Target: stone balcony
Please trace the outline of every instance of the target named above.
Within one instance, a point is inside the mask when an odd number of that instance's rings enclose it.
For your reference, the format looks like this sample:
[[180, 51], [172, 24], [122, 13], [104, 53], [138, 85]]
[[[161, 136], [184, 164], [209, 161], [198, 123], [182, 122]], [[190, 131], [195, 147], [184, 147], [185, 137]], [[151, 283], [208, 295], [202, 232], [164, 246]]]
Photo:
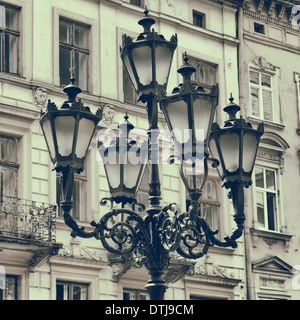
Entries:
[[10, 197], [0, 196], [0, 264], [10, 264], [21, 266], [36, 266], [50, 256], [56, 254], [63, 245], [56, 243], [56, 206], [18, 198]]

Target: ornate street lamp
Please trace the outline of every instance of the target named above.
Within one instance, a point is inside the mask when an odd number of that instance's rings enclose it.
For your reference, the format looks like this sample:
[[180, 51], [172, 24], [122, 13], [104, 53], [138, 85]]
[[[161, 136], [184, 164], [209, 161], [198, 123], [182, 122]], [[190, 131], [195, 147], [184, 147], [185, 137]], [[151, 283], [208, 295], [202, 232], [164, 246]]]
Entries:
[[102, 113], [100, 108], [95, 115], [92, 113], [88, 107], [84, 107], [80, 101], [76, 101], [76, 96], [81, 92], [80, 88], [74, 85], [75, 80], [73, 77], [70, 84], [64, 88], [64, 92], [68, 94], [68, 101], [64, 102], [60, 109], [53, 103], [49, 99], [47, 107], [47, 112], [41, 114], [40, 124], [44, 135], [49, 153], [55, 169], [57, 172], [61, 172], [65, 167], [71, 167], [74, 172], [80, 173], [83, 169], [84, 163], [91, 140], [95, 132], [98, 123], [102, 117]]
[[228, 113], [229, 117], [222, 128], [216, 123], [213, 124], [210, 137], [210, 149], [213, 157], [217, 158], [219, 160], [221, 167], [221, 179], [226, 181], [226, 185], [230, 186], [230, 184], [237, 181], [245, 187], [248, 187], [251, 183], [251, 178], [260, 138], [264, 131], [263, 123], [259, 124], [257, 130], [253, 129], [251, 124], [246, 122], [242, 117], [236, 119], [236, 113], [241, 110], [237, 104], [233, 103], [233, 97], [231, 96], [229, 105], [223, 109]]
[[[177, 71], [183, 75], [183, 82], [168, 98], [165, 93], [173, 55], [177, 42], [177, 37], [173, 36], [169, 42], [150, 28], [155, 22], [145, 10], [145, 17], [138, 23], [145, 28], [135, 41], [124, 35], [121, 57], [132, 81], [142, 101], [147, 103], [148, 123], [148, 153], [129, 138], [129, 133], [133, 128], [126, 115], [124, 122], [119, 125], [119, 139], [106, 147], [100, 142], [97, 149], [102, 155], [111, 195], [111, 209], [97, 222], [92, 220], [91, 225], [94, 229], [87, 233], [70, 215], [72, 204], [71, 197], [74, 177], [73, 170], [81, 171], [88, 146], [100, 115], [94, 116], [74, 99], [80, 90], [72, 83], [67, 92], [69, 99], [58, 112], [49, 101], [48, 113], [40, 120], [51, 158], [57, 169], [62, 171], [63, 180], [64, 200], [61, 204], [66, 224], [72, 229], [71, 235], [86, 238], [96, 237], [106, 250], [127, 260], [132, 259], [138, 266], [145, 266], [149, 273], [150, 279], [146, 286], [152, 300], [162, 300], [167, 287], [163, 277], [164, 271], [168, 268], [170, 261], [170, 252], [176, 252], [186, 259], [197, 259], [205, 255], [212, 245], [237, 247], [236, 241], [242, 234], [244, 219], [243, 200], [243, 188], [249, 186], [260, 137], [263, 131], [263, 125], [257, 131], [240, 119], [236, 119], [235, 114], [240, 108], [232, 103], [225, 109], [230, 115], [223, 129], [212, 123], [218, 99], [217, 87], [206, 90], [197, 86], [191, 82], [191, 75], [195, 70], [188, 62], [187, 56], [184, 60], [184, 65]], [[175, 156], [187, 163], [191, 167], [192, 183], [188, 182], [183, 163], [179, 172], [192, 200], [189, 212], [181, 212], [173, 202], [162, 208], [158, 161], [158, 105], [159, 101], [175, 143], [180, 150]], [[215, 237], [218, 231], [212, 230], [201, 214], [199, 201], [208, 172], [208, 160], [212, 160], [215, 166], [220, 163], [225, 187], [231, 188], [233, 201], [236, 211], [235, 220], [239, 228], [230, 236], [221, 241]], [[136, 194], [147, 160], [151, 163], [149, 190], [149, 205], [144, 218], [134, 210]], [[196, 184], [197, 164], [199, 160], [203, 162], [204, 177], [200, 186]], [[78, 157], [78, 140], [82, 131], [85, 144], [80, 147], [82, 158]], [[132, 155], [141, 160], [133, 165], [130, 159]], [[59, 134], [69, 137], [63, 142], [58, 138]], [[125, 208], [126, 203], [132, 204], [132, 210]], [[203, 146], [203, 153], [197, 151], [197, 146]], [[103, 198], [99, 204], [105, 204], [108, 198]], [[115, 208], [114, 203], [121, 203], [122, 207]], [[202, 130], [203, 134], [199, 137], [196, 130]], [[179, 128], [181, 135], [172, 133]], [[188, 132], [187, 136], [182, 135], [186, 129]], [[191, 147], [185, 148], [188, 141]], [[213, 152], [210, 158], [209, 150]], [[60, 159], [62, 149], [64, 153]], [[82, 119], [84, 123], [80, 126]]]
[[245, 219], [244, 210], [244, 187], [248, 188], [252, 183], [251, 178], [260, 139], [264, 132], [264, 126], [262, 122], [258, 125], [257, 130], [253, 129], [251, 124], [246, 122], [242, 117], [236, 119], [236, 113], [240, 111], [240, 107], [234, 103], [231, 94], [230, 103], [223, 110], [228, 113], [229, 117], [222, 128], [217, 123], [213, 123], [210, 138], [209, 145], [212, 156], [217, 159], [221, 167], [219, 171], [220, 176], [224, 183], [223, 187], [232, 189], [229, 194], [233, 201], [235, 212], [234, 219], [239, 228], [234, 232], [234, 237], [239, 237], [242, 233]]
[[216, 107], [218, 103], [218, 86], [213, 86], [210, 90], [206, 90], [195, 83], [191, 81], [191, 76], [196, 70], [193, 66], [188, 63], [188, 58], [185, 52], [184, 63], [177, 72], [181, 74], [183, 78], [183, 83], [173, 89], [172, 95], [161, 99], [160, 104], [168, 125], [170, 131], [173, 135], [175, 144], [182, 155], [183, 160], [189, 160], [197, 158], [203, 158], [206, 151], [207, 143], [207, 139], [210, 133]]
[[144, 143], [138, 146], [137, 142], [129, 137], [129, 133], [134, 127], [128, 120], [129, 116], [125, 115], [125, 121], [118, 125], [119, 131], [119, 136], [116, 141], [111, 141], [110, 145], [106, 147], [100, 140], [98, 143], [98, 150], [101, 156], [103, 162], [108, 183], [111, 196], [110, 200], [117, 203], [121, 203], [123, 207], [127, 203], [132, 204], [136, 204], [136, 193], [139, 187], [144, 171], [146, 164], [148, 161], [148, 146]]
[[71, 198], [72, 194], [74, 178], [74, 173], [81, 173], [84, 168], [84, 163], [90, 144], [98, 123], [102, 117], [102, 110], [98, 110], [95, 115], [90, 111], [89, 107], [85, 107], [80, 101], [76, 101], [76, 97], [82, 90], [75, 85], [75, 80], [72, 76], [70, 85], [65, 87], [63, 91], [68, 95], [68, 100], [59, 108], [49, 100], [46, 112], [42, 112], [40, 122], [42, 130], [51, 159], [54, 165], [54, 170], [62, 173], [61, 179], [62, 183], [62, 194], [63, 200], [61, 204], [64, 212], [64, 217], [67, 224], [71, 227], [73, 226], [70, 212], [73, 206], [73, 203]]
[[149, 12], [146, 7], [145, 13], [145, 17], [138, 22], [145, 30], [139, 35], [135, 41], [130, 37], [125, 34], [123, 36], [123, 44], [120, 50], [122, 59], [135, 89], [138, 93], [149, 94], [155, 92], [164, 92], [166, 89], [173, 56], [173, 54], [177, 46], [177, 35], [172, 36], [170, 41], [165, 40], [165, 38], [154, 31], [154, 29], [150, 30], [152, 25], [155, 24], [155, 20], [147, 15]]

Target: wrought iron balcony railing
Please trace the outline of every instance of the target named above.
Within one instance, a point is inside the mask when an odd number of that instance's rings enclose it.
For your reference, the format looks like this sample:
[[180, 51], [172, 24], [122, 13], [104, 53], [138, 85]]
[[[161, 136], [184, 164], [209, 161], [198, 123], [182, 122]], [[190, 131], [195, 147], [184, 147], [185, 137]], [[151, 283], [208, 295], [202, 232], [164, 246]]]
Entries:
[[18, 240], [30, 240], [36, 242], [50, 243], [52, 244], [56, 242], [56, 206], [48, 204], [41, 203], [34, 201], [4, 196], [0, 196], [0, 236]]

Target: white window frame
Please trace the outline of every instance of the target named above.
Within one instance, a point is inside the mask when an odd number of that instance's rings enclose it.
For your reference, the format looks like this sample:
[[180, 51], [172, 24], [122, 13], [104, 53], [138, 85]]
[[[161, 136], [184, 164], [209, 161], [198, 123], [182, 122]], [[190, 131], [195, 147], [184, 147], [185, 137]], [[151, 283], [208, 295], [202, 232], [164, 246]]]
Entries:
[[59, 285], [68, 286], [69, 292], [69, 299], [62, 299], [64, 300], [68, 300], [73, 301], [74, 299], [74, 286], [84, 286], [86, 289], [86, 298], [84, 299], [79, 299], [82, 300], [89, 300], [88, 292], [89, 290], [89, 283], [80, 283], [72, 281], [67, 281], [57, 280], [56, 283], [56, 296], [57, 294], [57, 285]]
[[144, 8], [145, 4], [145, 1], [144, 0], [140, 0], [140, 5], [131, 3], [131, 1], [129, 0], [126, 1], [131, 5], [135, 6], [139, 8]]
[[[91, 27], [90, 25], [79, 22], [76, 20], [70, 19], [60, 16], [59, 21], [59, 31], [61, 26], [61, 23], [65, 23], [71, 26], [70, 42], [63, 41], [59, 39], [59, 50], [64, 49], [69, 51], [70, 55], [70, 61], [69, 78], [71, 78], [72, 73], [76, 74], [77, 69], [79, 74], [81, 68], [75, 62], [76, 58], [76, 54], [83, 54], [86, 58], [86, 73], [83, 77], [83, 80], [75, 76], [77, 79], [79, 87], [84, 91], [88, 91], [89, 87], [89, 73], [90, 69], [89, 66], [90, 62], [89, 62], [91, 54], [90, 49], [89, 50], [90, 45], [89, 41], [90, 39], [89, 35]], [[75, 43], [75, 31], [76, 27], [80, 27], [86, 30], [86, 46], [80, 46]], [[68, 83], [62, 84], [62, 80], [60, 77], [60, 85], [65, 86], [69, 84], [69, 79]], [[80, 84], [79, 81], [81, 80], [85, 83]], [[61, 73], [60, 64], [59, 66], [59, 73]]]
[[124, 291], [128, 293], [132, 293], [136, 295], [135, 298], [136, 299], [130, 299], [128, 300], [137, 301], [141, 301], [144, 299], [140, 299], [141, 294], [144, 294], [146, 297], [145, 301], [146, 300], [150, 300], [150, 296], [146, 289], [143, 290], [130, 287], [123, 287], [123, 293], [122, 291], [123, 297], [122, 301], [123, 300], [125, 300], [124, 297]]
[[194, 3], [188, 3], [189, 10], [188, 13], [188, 20], [191, 24], [192, 26], [198, 30], [199, 28], [198, 26], [193, 24], [193, 12], [202, 14], [205, 16], [204, 21], [205, 19], [204, 27], [201, 28], [204, 29], [211, 29], [211, 20], [210, 18], [212, 9], [208, 6], [207, 6], [205, 2], [204, 2], [200, 4], [199, 5]]
[[57, 39], [53, 43], [53, 66], [54, 64], [53, 72], [53, 81], [55, 86], [60, 87], [60, 81], [59, 58], [59, 23], [60, 19], [64, 19], [88, 26], [89, 27], [88, 38], [88, 48], [90, 53], [88, 59], [88, 78], [87, 91], [92, 94], [101, 95], [99, 90], [100, 86], [98, 73], [99, 67], [99, 60], [96, 56], [96, 52], [99, 52], [94, 48], [99, 48], [100, 38], [98, 30], [98, 22], [94, 19], [90, 17], [64, 10], [60, 8], [54, 7], [53, 10], [53, 39]]
[[[248, 81], [249, 97], [250, 105], [249, 116], [252, 118], [263, 120], [267, 122], [280, 124], [279, 93], [278, 85], [279, 73], [279, 69], [272, 70], [268, 68], [260, 68], [254, 64], [250, 64], [248, 70]], [[272, 114], [272, 120], [264, 119], [263, 101], [262, 94], [262, 84], [257, 85], [253, 83], [250, 83], [250, 71], [259, 73], [259, 81], [261, 84], [261, 74], [263, 74], [271, 77], [271, 88], [263, 87], [264, 90], [271, 92]], [[251, 88], [255, 88], [259, 90], [259, 96], [258, 100], [259, 108], [259, 115], [257, 116], [253, 114], [251, 92]]]
[[[278, 173], [278, 168], [274, 168], [261, 165], [256, 165], [253, 171], [253, 179], [252, 177], [253, 185], [254, 211], [255, 213], [255, 224], [258, 229], [277, 232], [280, 232], [282, 225], [281, 217], [280, 202], [280, 182], [279, 184], [280, 177]], [[256, 186], [255, 173], [255, 168], [263, 169], [264, 184], [266, 180], [266, 170], [274, 172], [276, 190], [274, 191], [268, 189], [264, 186], [263, 188]], [[268, 215], [267, 196], [267, 192], [275, 194], [275, 212], [273, 212], [274, 216], [274, 220], [275, 230], [270, 229]], [[264, 219], [265, 225], [262, 227], [258, 221], [257, 204], [257, 192], [263, 192], [264, 202]]]
[[[69, 257], [59, 256], [53, 256], [50, 260], [51, 271], [50, 272], [51, 281], [50, 288], [50, 294], [51, 300], [56, 300], [56, 283], [59, 281], [66, 282], [79, 283], [88, 285], [88, 293], [87, 291], [88, 300], [99, 300], [99, 291], [100, 287], [99, 282], [99, 275], [104, 266], [98, 262], [91, 263], [90, 260], [75, 259], [77, 258], [70, 259]], [[76, 265], [76, 268], [73, 267]]]
[[[266, 36], [266, 25], [260, 21], [259, 22], [257, 21], [253, 21], [253, 32], [255, 35]], [[263, 31], [264, 31], [263, 33], [257, 32], [255, 30], [255, 24], [263, 27]]]

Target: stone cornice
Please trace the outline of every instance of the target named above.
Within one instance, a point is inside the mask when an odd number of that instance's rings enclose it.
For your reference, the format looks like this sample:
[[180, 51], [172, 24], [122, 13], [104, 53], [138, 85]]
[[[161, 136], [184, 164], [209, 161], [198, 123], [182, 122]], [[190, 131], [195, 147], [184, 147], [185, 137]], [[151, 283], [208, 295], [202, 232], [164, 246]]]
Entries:
[[300, 1], [286, 0], [288, 1], [276, 0], [244, 0], [240, 2], [243, 9], [243, 14], [259, 20], [260, 20], [290, 29], [294, 29], [292, 23], [295, 14], [295, 10], [293, 10], [293, 6], [300, 5]]
[[[243, 11], [244, 15], [246, 15], [259, 20], [267, 22], [272, 23], [279, 26], [294, 30], [291, 23], [291, 18], [290, 19], [289, 17], [289, 21], [284, 21], [280, 19], [277, 19], [268, 15], [264, 15], [260, 13], [262, 12], [255, 12], [251, 10], [247, 9], [244, 8]], [[291, 13], [289, 13], [289, 16], [291, 17]]]
[[1, 103], [1, 99], [0, 101], [0, 117], [3, 118], [11, 119], [24, 122], [31, 123], [37, 119], [38, 119], [40, 114], [39, 111], [30, 110], [22, 108], [11, 106], [6, 105]]
[[212, 284], [222, 286], [231, 287], [235, 287], [243, 280], [238, 279], [228, 278], [224, 278], [219, 276], [205, 275], [196, 275], [198, 274], [191, 276], [187, 276], [185, 277], [185, 281], [194, 281], [199, 282]]

